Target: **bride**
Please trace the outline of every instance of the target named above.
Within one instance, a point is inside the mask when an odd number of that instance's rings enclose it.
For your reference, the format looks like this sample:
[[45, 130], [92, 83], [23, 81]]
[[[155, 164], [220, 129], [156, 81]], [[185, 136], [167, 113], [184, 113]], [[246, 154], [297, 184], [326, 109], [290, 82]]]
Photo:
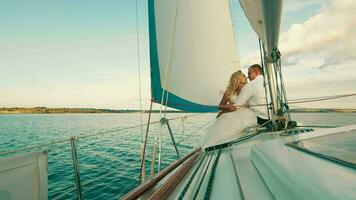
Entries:
[[247, 83], [247, 79], [244, 73], [239, 70], [231, 75], [228, 87], [226, 89], [223, 97], [219, 105], [219, 109], [220, 111], [215, 122], [208, 128], [206, 136], [203, 142], [203, 146], [207, 147], [223, 143], [242, 136], [245, 128], [257, 125], [256, 119], [256, 115], [253, 110], [247, 107], [236, 107], [235, 105], [238, 94], [239, 95], [242, 88]]

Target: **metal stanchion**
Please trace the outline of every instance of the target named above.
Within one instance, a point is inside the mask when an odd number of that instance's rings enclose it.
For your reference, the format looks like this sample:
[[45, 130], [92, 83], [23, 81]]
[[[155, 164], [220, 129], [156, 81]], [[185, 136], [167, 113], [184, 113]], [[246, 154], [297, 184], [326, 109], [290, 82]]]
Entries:
[[170, 125], [168, 119], [164, 118], [163, 118], [160, 120], [162, 124], [166, 124], [168, 128], [173, 144], [178, 158], [180, 158], [179, 152], [174, 138]]
[[73, 168], [76, 185], [77, 191], [77, 198], [78, 200], [82, 200], [83, 199], [82, 195], [80, 179], [79, 167], [78, 163], [77, 150], [77, 143], [78, 138], [74, 136], [72, 136], [71, 139], [71, 147], [73, 163]]

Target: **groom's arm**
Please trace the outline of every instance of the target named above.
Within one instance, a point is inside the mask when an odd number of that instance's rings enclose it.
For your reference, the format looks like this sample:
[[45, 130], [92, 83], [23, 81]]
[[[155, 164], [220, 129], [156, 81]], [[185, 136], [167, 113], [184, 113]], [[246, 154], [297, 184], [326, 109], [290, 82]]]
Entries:
[[243, 106], [247, 104], [249, 99], [253, 96], [252, 84], [249, 83], [251, 82], [247, 83], [241, 90], [240, 93], [237, 97], [236, 102], [234, 105], [239, 106]]

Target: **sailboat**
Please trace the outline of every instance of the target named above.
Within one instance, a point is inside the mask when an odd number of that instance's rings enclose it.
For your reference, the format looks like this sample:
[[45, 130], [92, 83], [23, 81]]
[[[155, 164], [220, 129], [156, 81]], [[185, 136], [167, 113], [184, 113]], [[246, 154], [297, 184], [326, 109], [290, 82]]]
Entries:
[[[246, 127], [244, 137], [238, 134], [233, 138], [205, 147], [199, 147], [173, 163], [150, 179], [144, 179], [145, 159], [145, 147], [143, 150], [141, 179], [143, 183], [122, 198], [125, 199], [356, 199], [356, 125], [327, 129], [296, 126], [289, 114], [289, 107], [281, 69], [281, 54], [278, 48], [279, 34], [283, 0], [239, 0], [240, 4], [243, 9], [250, 24], [260, 40], [261, 63], [263, 67], [268, 111], [271, 128], [255, 127]], [[151, 83], [152, 102], [187, 112], [216, 112], [218, 103], [229, 77], [239, 66], [235, 45], [234, 33], [229, 0], [148, 0], [150, 51]], [[161, 123], [169, 123], [163, 116]]]

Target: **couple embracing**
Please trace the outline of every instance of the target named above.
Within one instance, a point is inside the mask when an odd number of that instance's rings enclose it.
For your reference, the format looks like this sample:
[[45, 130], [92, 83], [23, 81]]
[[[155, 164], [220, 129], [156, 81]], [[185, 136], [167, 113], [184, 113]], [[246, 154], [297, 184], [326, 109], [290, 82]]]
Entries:
[[235, 138], [243, 133], [246, 128], [264, 124], [268, 122], [268, 117], [266, 105], [266, 99], [264, 86], [263, 73], [261, 66], [257, 64], [251, 65], [248, 70], [249, 83], [244, 73], [240, 71], [240, 70], [232, 74], [230, 79], [229, 84], [219, 105], [220, 111], [215, 122], [208, 128], [207, 135], [203, 145], [210, 146], [228, 141]]

